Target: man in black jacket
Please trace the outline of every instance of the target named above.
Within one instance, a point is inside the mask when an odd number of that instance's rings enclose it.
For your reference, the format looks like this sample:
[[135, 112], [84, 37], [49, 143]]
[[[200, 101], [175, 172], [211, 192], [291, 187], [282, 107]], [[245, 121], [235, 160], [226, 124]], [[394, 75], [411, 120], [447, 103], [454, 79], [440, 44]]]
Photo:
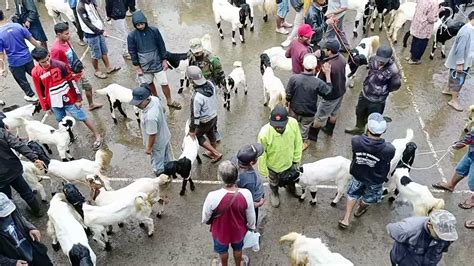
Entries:
[[137, 78], [141, 86], [149, 87], [153, 96], [158, 96], [154, 80], [155, 78], [161, 87], [166, 98], [168, 107], [180, 110], [183, 107], [177, 102], [172, 99], [171, 93], [166, 74], [167, 65], [166, 54], [167, 52], [163, 38], [158, 28], [148, 25], [147, 19], [142, 11], [137, 11], [132, 16], [132, 22], [135, 28], [136, 29], [129, 33], [127, 38], [128, 50], [133, 64], [137, 73]]
[[40, 42], [43, 47], [47, 49], [47, 37], [44, 31], [41, 23], [39, 17], [40, 17], [34, 0], [15, 0], [16, 13], [15, 14], [14, 21], [26, 27], [35, 39]]
[[16, 209], [14, 204], [5, 194], [0, 192], [0, 265], [5, 266], [34, 265], [32, 266], [46, 266], [53, 265], [50, 260], [47, 254], [47, 249], [45, 245], [40, 242], [41, 238], [40, 231], [23, 217]]
[[[127, 24], [125, 19], [128, 8], [127, 4], [128, 0], [106, 0], [105, 5], [106, 3], [106, 9], [107, 21], [111, 21], [112, 25], [118, 33], [119, 35], [118, 37], [122, 39], [126, 39], [128, 34], [128, 29]], [[131, 60], [131, 57], [128, 51], [126, 42], [122, 42], [122, 54], [125, 59]]]
[[312, 26], [314, 33], [312, 37], [310, 46], [315, 50], [319, 48], [319, 43], [322, 39], [328, 27], [324, 13], [325, 11], [323, 6], [326, 4], [326, 0], [313, 0], [313, 3], [307, 12], [304, 23]]
[[18, 152], [33, 162], [34, 162], [36, 167], [42, 169], [46, 166], [43, 161], [39, 160], [37, 155], [28, 147], [26, 143], [22, 141], [17, 137], [8, 131], [2, 121], [5, 116], [4, 114], [0, 112], [0, 191], [6, 194], [10, 199], [12, 196], [11, 186], [12, 186], [27, 203], [35, 216], [41, 216], [39, 203], [31, 189], [22, 176], [23, 172], [23, 167], [18, 157], [13, 153], [12, 149]]
[[391, 92], [398, 90], [401, 86], [401, 77], [399, 73], [399, 70], [392, 55], [393, 52], [390, 46], [386, 45], [379, 47], [375, 56], [369, 59], [369, 71], [367, 76], [363, 83], [363, 88], [360, 94], [356, 108], [356, 126], [352, 128], [346, 128], [344, 132], [351, 134], [362, 134], [369, 114], [375, 112], [383, 114], [386, 99]]
[[380, 202], [383, 191], [383, 183], [388, 181], [387, 176], [390, 170], [390, 163], [395, 154], [395, 147], [390, 143], [385, 141], [381, 136], [386, 130], [388, 124], [380, 113], [371, 113], [368, 119], [368, 131], [367, 135], [356, 136], [352, 137], [352, 150], [353, 156], [350, 171], [352, 178], [348, 185], [346, 212], [343, 220], [339, 220], [339, 225], [342, 229], [346, 229], [350, 224], [352, 217], [352, 211], [358, 201], [359, 205], [353, 216], [359, 217], [365, 213], [369, 205]]
[[303, 58], [303, 65], [304, 69], [302, 73], [293, 75], [289, 80], [286, 89], [286, 99], [289, 104], [289, 115], [293, 117], [298, 121], [303, 140], [303, 151], [311, 144], [308, 138], [308, 133], [310, 126], [313, 122], [317, 109], [318, 96], [324, 96], [330, 94], [332, 89], [331, 80], [331, 70], [330, 65], [326, 64], [323, 65], [322, 70], [326, 78], [326, 82], [314, 76], [317, 63], [316, 55], [308, 54]]

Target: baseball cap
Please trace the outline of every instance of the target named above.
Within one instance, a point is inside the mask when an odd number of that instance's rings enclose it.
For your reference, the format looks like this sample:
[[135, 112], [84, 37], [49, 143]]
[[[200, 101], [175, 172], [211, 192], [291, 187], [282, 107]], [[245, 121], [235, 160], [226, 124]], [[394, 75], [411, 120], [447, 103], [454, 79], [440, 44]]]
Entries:
[[379, 135], [384, 133], [386, 131], [387, 127], [387, 123], [383, 117], [380, 113], [371, 113], [368, 118], [368, 126], [367, 124], [368, 129], [371, 133]]
[[391, 47], [387, 45], [383, 45], [377, 49], [375, 59], [380, 62], [385, 63], [387, 63], [390, 59], [392, 57], [393, 51]]
[[304, 37], [311, 38], [314, 33], [313, 29], [312, 29], [311, 25], [307, 24], [302, 24], [298, 29], [298, 35]]
[[0, 217], [6, 217], [12, 213], [16, 208], [15, 204], [7, 197], [5, 193], [0, 192]]
[[186, 73], [187, 77], [193, 81], [196, 85], [202, 85], [206, 83], [206, 79], [204, 77], [200, 68], [196, 66], [189, 66]]
[[454, 241], [458, 239], [458, 234], [456, 230], [456, 225], [457, 221], [454, 215], [448, 211], [444, 210], [435, 210], [431, 212], [429, 217], [434, 230], [440, 239], [447, 241]]
[[304, 68], [309, 70], [314, 69], [316, 68], [317, 64], [317, 59], [315, 55], [311, 53], [309, 54], [307, 54], [304, 56], [303, 63]]
[[327, 49], [334, 53], [335, 53], [339, 52], [340, 48], [340, 44], [338, 40], [336, 39], [328, 39], [322, 46], [322, 48]]
[[256, 160], [257, 158], [263, 154], [264, 150], [264, 148], [262, 144], [258, 143], [253, 143], [255, 144], [249, 144], [245, 145], [239, 150], [237, 154], [237, 158], [240, 164], [247, 165], [251, 162]]
[[203, 50], [203, 46], [201, 40], [198, 38], [194, 38], [189, 41], [189, 45], [190, 49], [193, 54], [195, 53], [202, 52]]
[[138, 87], [134, 89], [132, 93], [133, 98], [132, 99], [130, 102], [130, 104], [136, 106], [138, 105], [148, 98], [151, 94], [150, 90], [148, 88], [142, 87]]
[[285, 127], [288, 122], [288, 112], [286, 108], [283, 105], [279, 104], [275, 106], [271, 113], [270, 121], [270, 125], [273, 127]]

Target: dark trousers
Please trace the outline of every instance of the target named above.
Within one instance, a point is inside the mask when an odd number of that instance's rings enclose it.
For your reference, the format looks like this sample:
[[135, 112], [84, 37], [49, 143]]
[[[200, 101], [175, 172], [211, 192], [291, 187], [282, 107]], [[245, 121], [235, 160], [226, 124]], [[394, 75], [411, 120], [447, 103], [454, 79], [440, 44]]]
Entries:
[[415, 61], [417, 61], [421, 59], [427, 47], [429, 39], [420, 39], [414, 36], [413, 36], [410, 53], [411, 53], [411, 59]]
[[38, 266], [51, 266], [53, 265], [50, 259], [47, 254], [43, 254], [37, 251], [35, 250], [37, 249], [33, 249], [33, 262], [31, 262], [27, 265]]
[[76, 26], [78, 36], [81, 41], [83, 41], [84, 37], [84, 33], [80, 25], [80, 24], [77, 13], [76, 8], [72, 8], [75, 19], [75, 28]]
[[259, 208], [254, 208], [255, 212], [255, 228], [257, 228], [258, 220], [258, 212]]
[[31, 61], [24, 65], [16, 67], [11, 66], [9, 67], [12, 74], [15, 80], [24, 92], [26, 95], [31, 97], [35, 95], [27, 79], [26, 74], [27, 72], [31, 77], [32, 70], [34, 67], [34, 63], [32, 59]]
[[136, 11], [136, 0], [127, 0], [127, 4], [129, 11], [133, 13], [134, 12]]
[[17, 191], [18, 193], [25, 202], [33, 209], [39, 208], [38, 203], [33, 192], [23, 177], [22, 175], [18, 176], [10, 182], [10, 184], [0, 188], [0, 192], [3, 192], [8, 198], [12, 199], [12, 192], [11, 187]]
[[358, 124], [363, 125], [367, 124], [368, 116], [372, 113], [376, 112], [382, 114], [384, 114], [383, 113], [385, 106], [385, 101], [383, 102], [378, 103], [372, 102], [365, 98], [362, 93], [359, 96], [358, 102], [356, 108], [356, 115]]

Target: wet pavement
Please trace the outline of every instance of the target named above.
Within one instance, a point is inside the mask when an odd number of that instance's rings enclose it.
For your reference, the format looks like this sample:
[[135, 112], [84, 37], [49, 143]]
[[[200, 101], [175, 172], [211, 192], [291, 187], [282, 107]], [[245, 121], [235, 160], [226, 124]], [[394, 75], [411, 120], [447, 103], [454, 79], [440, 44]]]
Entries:
[[[263, 104], [262, 82], [259, 67], [259, 54], [265, 49], [279, 45], [286, 38], [275, 32], [274, 17], [264, 24], [261, 11], [256, 10], [255, 32], [246, 31], [246, 43], [232, 46], [230, 24], [223, 22], [225, 40], [220, 40], [214, 22], [210, 0], [138, 1], [138, 7], [144, 11], [150, 24], [159, 27], [170, 52], [186, 52], [189, 39], [210, 33], [213, 52], [220, 56], [225, 72], [230, 73], [234, 61], [242, 61], [249, 88], [248, 96], [241, 91], [232, 97], [230, 113], [220, 107], [218, 125], [224, 137], [218, 148], [229, 160], [242, 144], [255, 142], [260, 128], [268, 121], [269, 111]], [[385, 229], [386, 224], [410, 216], [412, 209], [405, 203], [398, 201], [391, 205], [385, 201], [371, 208], [362, 218], [355, 218], [350, 230], [339, 231], [336, 221], [344, 215], [345, 198], [333, 209], [329, 204], [336, 191], [330, 187], [319, 189], [318, 204], [314, 207], [305, 202], [301, 203], [282, 192], [282, 205], [276, 210], [265, 204], [261, 212], [259, 228], [263, 235], [262, 248], [258, 253], [249, 252], [253, 265], [288, 265], [288, 248], [278, 244], [279, 237], [291, 231], [301, 232], [311, 237], [320, 237], [333, 251], [338, 252], [358, 265], [389, 265], [389, 251], [393, 242], [388, 236]], [[111, 240], [113, 251], [106, 252], [90, 239], [91, 244], [98, 258], [98, 265], [208, 265], [213, 257], [211, 237], [207, 226], [200, 223], [202, 204], [208, 192], [220, 187], [215, 184], [197, 184], [195, 191], [179, 197], [179, 184], [174, 184], [170, 192], [171, 200], [162, 219], [155, 218], [155, 235], [150, 238], [132, 221], [123, 228], [115, 227]], [[385, 113], [393, 119], [385, 136], [387, 140], [403, 137], [407, 128], [415, 130], [415, 139], [419, 153], [444, 150], [461, 136], [469, 112], [458, 113], [447, 105], [448, 97], [440, 94], [447, 81], [447, 72], [438, 53], [433, 61], [428, 58], [429, 53], [425, 52], [422, 65], [410, 66], [403, 60], [410, 50], [399, 43], [395, 45], [397, 55], [401, 62], [405, 80], [401, 89], [389, 96]], [[137, 123], [132, 119], [125, 119], [117, 112], [119, 124], [113, 125], [105, 96], [95, 95], [96, 100], [105, 104], [101, 110], [89, 113], [105, 136], [105, 142], [114, 155], [106, 176], [122, 180], [153, 176], [148, 157], [145, 153]], [[344, 133], [344, 128], [355, 124], [355, 107], [366, 70], [362, 67], [357, 74], [354, 88], [347, 90], [333, 138], [321, 133], [319, 141], [303, 153], [303, 164], [330, 156], [342, 155], [350, 159], [350, 135]], [[442, 265], [470, 265], [474, 258], [470, 248], [474, 238], [474, 232], [466, 230], [462, 225], [466, 219], [474, 217], [474, 212], [457, 208], [457, 203], [467, 197], [467, 181], [459, 183], [457, 194], [434, 192], [434, 196], [445, 198], [447, 209], [455, 214], [458, 219], [459, 240], [453, 244], [443, 260]], [[84, 60], [88, 76], [96, 90], [113, 82], [131, 88], [136, 87], [134, 71], [130, 62], [124, 62], [120, 53], [121, 42], [108, 37], [111, 61], [123, 69], [104, 80], [93, 78], [93, 70], [88, 59]], [[172, 145], [175, 156], [179, 156], [185, 122], [189, 115], [190, 90], [186, 88], [182, 95], [178, 95], [179, 75], [171, 70], [168, 75], [174, 98], [184, 105], [181, 111], [170, 110], [168, 114], [169, 123], [172, 133]], [[462, 150], [446, 156], [438, 165], [430, 169], [410, 172], [414, 181], [427, 185], [452, 176], [456, 163], [466, 151]], [[81, 123], [74, 128], [80, 137], [71, 150], [75, 158], [93, 158], [92, 135]], [[10, 74], [6, 80], [1, 78], [0, 91], [1, 99], [7, 101], [7, 105], [24, 104], [22, 92]], [[204, 158], [204, 163], [194, 168], [193, 179], [215, 181], [217, 167]], [[462, 104], [467, 108], [474, 100], [471, 92], [474, 82], [469, 78], [461, 94]], [[415, 160], [415, 167], [426, 167], [434, 164], [437, 160], [432, 153], [419, 155]], [[53, 23], [40, 3], [41, 17], [51, 44], [53, 39]], [[345, 27], [353, 47], [363, 38], [352, 38], [353, 13], [347, 15]], [[45, 233], [47, 217], [30, 219], [40, 228], [48, 247], [51, 242]], [[60, 252], [56, 253], [50, 248], [49, 253], [56, 265], [68, 264], [67, 257]], [[287, 72], [275, 70], [285, 85], [291, 75]], [[79, 55], [86, 49], [79, 46], [77, 36], [73, 33], [73, 42]], [[369, 35], [379, 34], [383, 43], [387, 43], [386, 33], [376, 30]], [[124, 186], [129, 182], [116, 180], [111, 184], [115, 189]], [[20, 209], [25, 209], [25, 204], [16, 197]], [[109, 34], [121, 38], [107, 25]], [[133, 118], [132, 108], [127, 107], [128, 116]], [[407, 25], [399, 32], [400, 37], [408, 29]], [[52, 116], [46, 121], [55, 126]], [[445, 50], [448, 54], [452, 39]], [[288, 18], [292, 23], [294, 12]], [[438, 159], [445, 153], [438, 152]]]

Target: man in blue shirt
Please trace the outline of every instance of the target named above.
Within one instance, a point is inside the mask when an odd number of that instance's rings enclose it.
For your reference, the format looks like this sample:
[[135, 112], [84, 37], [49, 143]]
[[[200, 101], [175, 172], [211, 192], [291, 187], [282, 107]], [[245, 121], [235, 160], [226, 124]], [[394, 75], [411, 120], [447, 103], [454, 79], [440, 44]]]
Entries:
[[15, 23], [9, 23], [5, 18], [3, 11], [0, 10], [0, 75], [5, 77], [7, 74], [5, 59], [5, 53], [7, 54], [9, 67], [15, 80], [25, 93], [24, 100], [34, 102], [38, 100], [26, 77], [27, 72], [30, 76], [34, 65], [34, 63], [25, 40], [26, 38], [32, 44], [37, 47], [41, 46], [32, 36], [30, 32], [19, 24]]
[[259, 143], [253, 144], [248, 144], [242, 147], [238, 152], [236, 157], [232, 160], [238, 167], [239, 172], [237, 184], [239, 188], [246, 188], [251, 192], [254, 203], [255, 212], [256, 218], [256, 225], [258, 221], [258, 208], [262, 206], [265, 202], [264, 195], [264, 190], [261, 176], [258, 173], [253, 167], [257, 162], [258, 157], [262, 155], [264, 151], [263, 145]]

